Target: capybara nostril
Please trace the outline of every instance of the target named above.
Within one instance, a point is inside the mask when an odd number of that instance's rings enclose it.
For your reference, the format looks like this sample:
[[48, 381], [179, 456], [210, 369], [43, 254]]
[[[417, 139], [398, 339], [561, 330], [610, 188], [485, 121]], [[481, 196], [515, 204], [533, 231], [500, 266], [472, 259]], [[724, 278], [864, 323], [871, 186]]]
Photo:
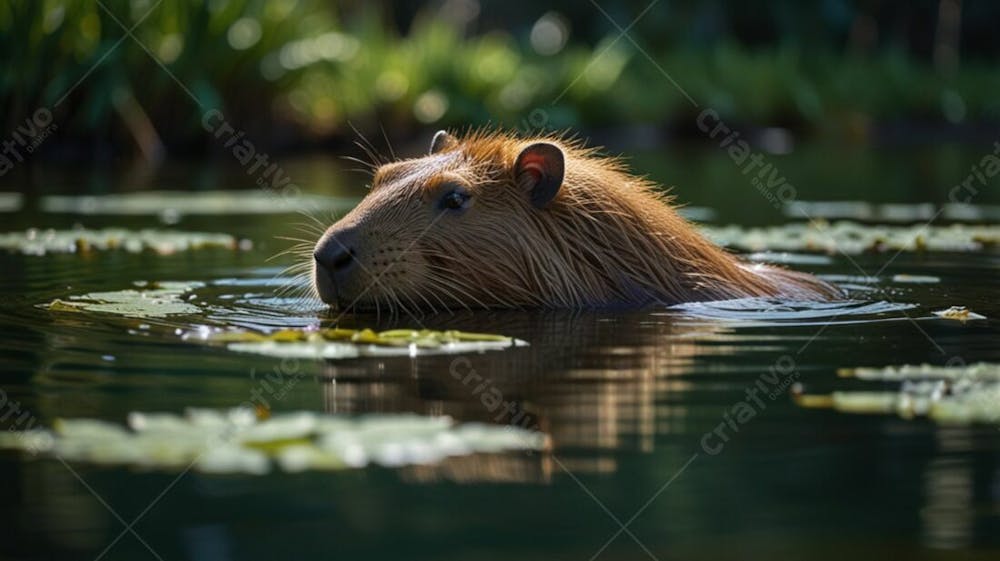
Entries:
[[313, 254], [318, 269], [322, 269], [323, 275], [322, 280], [334, 286], [327, 287], [326, 292], [343, 291], [358, 265], [356, 244], [358, 235], [354, 228], [338, 228], [330, 230], [317, 244]]
[[356, 253], [354, 249], [340, 244], [335, 238], [321, 244], [314, 252], [314, 257], [318, 264], [335, 277], [340, 274], [346, 272], [352, 265], [356, 263]]
[[354, 260], [355, 252], [353, 249], [343, 248], [339, 255], [335, 256], [331, 264], [334, 272], [344, 269], [352, 264]]

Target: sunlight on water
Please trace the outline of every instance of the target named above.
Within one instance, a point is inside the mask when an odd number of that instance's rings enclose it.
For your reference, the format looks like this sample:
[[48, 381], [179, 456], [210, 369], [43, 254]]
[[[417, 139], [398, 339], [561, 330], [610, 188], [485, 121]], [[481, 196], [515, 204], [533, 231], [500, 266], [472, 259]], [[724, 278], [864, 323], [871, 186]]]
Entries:
[[306, 293], [308, 286], [302, 284], [301, 279], [281, 276], [282, 267], [263, 267], [248, 271], [249, 277], [225, 277], [211, 281], [198, 296], [212, 306], [204, 318], [213, 324], [221, 326], [232, 326], [263, 331], [287, 328], [303, 328], [318, 325], [320, 316], [327, 308], [322, 302]]

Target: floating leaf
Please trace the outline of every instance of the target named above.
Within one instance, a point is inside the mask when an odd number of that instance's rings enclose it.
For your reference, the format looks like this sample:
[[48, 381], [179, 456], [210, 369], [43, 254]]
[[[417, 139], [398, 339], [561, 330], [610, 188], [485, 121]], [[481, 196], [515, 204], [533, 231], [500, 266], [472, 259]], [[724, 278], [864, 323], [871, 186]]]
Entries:
[[982, 363], [976, 363], [971, 365], [957, 366], [935, 366], [927, 364], [915, 365], [892, 366], [881, 368], [858, 368], [842, 369], [838, 371], [838, 375], [845, 377], [855, 377], [859, 379], [873, 381], [944, 380], [966, 380], [1000, 382], [1000, 364]]
[[11, 192], [0, 192], [0, 212], [6, 213], [9, 212], [17, 212], [22, 208], [23, 200], [23, 196], [21, 193]]
[[174, 222], [182, 215], [234, 215], [295, 213], [299, 212], [314, 213], [322, 211], [345, 211], [356, 205], [357, 200], [299, 193], [292, 198], [261, 190], [231, 191], [208, 191], [148, 191], [137, 193], [73, 196], [52, 195], [43, 197], [41, 201], [41, 210], [51, 213], [66, 213], [92, 215], [136, 215], [159, 216], [169, 222]]
[[841, 253], [851, 255], [871, 251], [978, 251], [1000, 244], [1000, 225], [987, 225], [983, 226], [958, 224], [947, 226], [918, 225], [914, 226], [872, 226], [846, 221], [840, 221], [830, 224], [820, 220], [808, 223], [796, 223], [779, 226], [760, 228], [701, 226], [702, 231], [717, 244], [753, 252], [769, 251]]
[[204, 338], [200, 332], [187, 334], [186, 338], [198, 337], [210, 342], [225, 343], [228, 349], [238, 352], [252, 353], [284, 358], [323, 359], [342, 359], [369, 356], [410, 356], [416, 354], [447, 354], [498, 350], [527, 345], [526, 342], [502, 335], [464, 332], [453, 330], [445, 331], [398, 329], [379, 332], [369, 329], [328, 328], [324, 329], [284, 329], [268, 333], [243, 330], [231, 330], [214, 333]]
[[935, 284], [941, 281], [940, 277], [933, 276], [899, 274], [892, 276], [892, 281], [896, 283], [909, 284]]
[[135, 289], [127, 289], [118, 291], [98, 292], [71, 296], [67, 299], [56, 299], [44, 306], [50, 311], [61, 312], [98, 312], [136, 318], [159, 318], [174, 315], [182, 315], [195, 314], [201, 311], [199, 307], [183, 299], [192, 289], [203, 287], [202, 283], [163, 282], [154, 284], [144, 284]]
[[890, 413], [896, 410], [898, 395], [893, 392], [867, 392], [858, 391], [854, 392], [834, 392], [831, 396], [832, 407], [841, 412], [872, 413]]
[[37, 430], [7, 433], [0, 440], [0, 447], [55, 454], [64, 460], [176, 470], [183, 470], [189, 466], [206, 473], [265, 474], [276, 464], [284, 471], [296, 472], [313, 469], [329, 470], [365, 466], [372, 463], [388, 467], [436, 463], [450, 456], [522, 450], [542, 450], [548, 446], [548, 438], [543, 434], [516, 427], [475, 423], [457, 424], [449, 417], [425, 417], [411, 414], [369, 415], [358, 417], [324, 415], [306, 411], [280, 414], [260, 420], [251, 409], [214, 410], [190, 409], [183, 416], [166, 413], [129, 413], [127, 427], [95, 419], [58, 419], [52, 431]]
[[82, 229], [62, 230], [50, 230], [29, 229], [25, 232], [0, 233], [0, 249], [30, 255], [40, 256], [52, 253], [77, 253], [84, 254], [97, 251], [123, 250], [132, 253], [151, 251], [164, 255], [185, 251], [211, 248], [234, 249], [247, 249], [251, 247], [247, 240], [238, 240], [231, 235], [218, 233], [192, 232], [147, 229], [141, 230], [130, 230], [115, 228], [97, 230]]
[[948, 203], [941, 207], [928, 203], [893, 203], [881, 204], [862, 201], [794, 201], [784, 205], [783, 211], [786, 216], [798, 219], [806, 217], [813, 219], [848, 219], [870, 221], [906, 223], [921, 222], [928, 222], [939, 216], [947, 221], [994, 222], [1000, 220], [1000, 206], [982, 205], [973, 205], [965, 203]]
[[828, 408], [847, 413], [880, 414], [895, 414], [906, 419], [924, 416], [944, 423], [997, 423], [1000, 419], [1000, 364], [977, 363], [973, 365], [957, 367], [922, 365], [908, 365], [896, 367], [843, 369], [837, 373], [842, 377], [855, 377], [865, 381], [897, 382], [901, 385], [897, 391], [836, 391], [828, 395], [797, 394], [794, 399], [800, 406], [812, 408]]
[[780, 252], [764, 251], [750, 254], [746, 256], [747, 261], [791, 265], [804, 265], [811, 266], [832, 264], [833, 260], [828, 256], [821, 255]]
[[953, 306], [947, 309], [931, 312], [935, 315], [944, 319], [959, 321], [963, 323], [970, 320], [982, 320], [987, 319], [985, 316], [972, 312], [967, 308], [963, 306]]

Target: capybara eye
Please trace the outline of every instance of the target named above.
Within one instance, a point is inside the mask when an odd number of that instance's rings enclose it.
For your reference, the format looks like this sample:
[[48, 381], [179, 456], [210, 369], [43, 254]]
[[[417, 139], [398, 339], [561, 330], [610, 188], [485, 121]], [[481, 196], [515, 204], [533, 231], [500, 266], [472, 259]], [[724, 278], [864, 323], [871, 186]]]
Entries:
[[441, 207], [445, 209], [456, 210], [463, 208], [466, 204], [470, 197], [465, 193], [455, 190], [457, 191], [450, 191], [443, 196], [441, 200]]

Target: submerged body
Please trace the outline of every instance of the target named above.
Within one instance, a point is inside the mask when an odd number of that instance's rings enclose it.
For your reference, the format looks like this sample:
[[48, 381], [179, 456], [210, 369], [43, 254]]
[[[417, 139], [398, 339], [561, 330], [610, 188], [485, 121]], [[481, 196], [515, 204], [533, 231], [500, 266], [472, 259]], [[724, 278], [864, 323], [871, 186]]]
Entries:
[[380, 165], [375, 173], [371, 192], [358, 206], [325, 232], [314, 251], [314, 289], [325, 303], [342, 308], [507, 308], [518, 307], [585, 308], [637, 306], [763, 296], [825, 300], [841, 296], [834, 287], [807, 274], [774, 267], [747, 263], [706, 239], [671, 207], [671, 199], [649, 181], [629, 174], [618, 160], [598, 156], [594, 150], [557, 138], [524, 139], [501, 133], [474, 133], [458, 138], [439, 131], [427, 156]]

